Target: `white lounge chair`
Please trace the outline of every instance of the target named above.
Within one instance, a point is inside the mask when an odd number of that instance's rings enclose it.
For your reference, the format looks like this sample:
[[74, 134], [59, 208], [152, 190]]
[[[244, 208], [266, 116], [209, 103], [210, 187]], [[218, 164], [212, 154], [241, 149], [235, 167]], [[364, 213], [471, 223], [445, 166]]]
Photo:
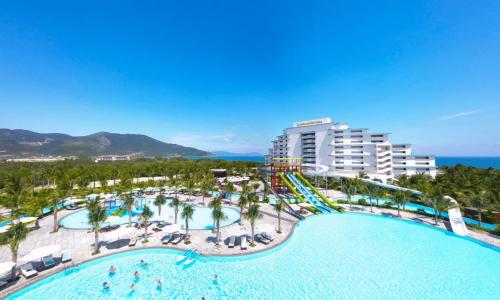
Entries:
[[173, 236], [173, 235], [169, 233], [170, 234], [166, 234], [161, 240], [163, 244], [167, 244], [172, 240]]
[[137, 242], [137, 238], [132, 238], [129, 243], [129, 247], [135, 246]]
[[61, 259], [62, 263], [64, 263], [68, 262], [72, 260], [71, 251], [72, 250], [67, 249], [62, 251]]
[[42, 262], [45, 268], [47, 268], [55, 266], [56, 263], [52, 255], [49, 255], [42, 258]]
[[229, 248], [234, 248], [236, 239], [236, 235], [235, 237], [234, 235], [230, 237], [228, 245]]
[[264, 238], [270, 241], [271, 242], [274, 240], [273, 237], [265, 232], [262, 232], [261, 234], [263, 238]]
[[38, 273], [34, 268], [32, 264], [33, 263], [28, 263], [26, 264], [25, 264], [20, 267], [21, 271], [21, 274], [27, 279], [37, 275]]
[[247, 248], [247, 239], [246, 235], [242, 235], [244, 236], [241, 236], [240, 245], [242, 250], [246, 250]]
[[266, 239], [261, 235], [263, 234], [258, 234], [256, 235], [255, 235], [254, 239], [258, 240], [257, 241], [266, 245], [268, 245], [270, 241]]

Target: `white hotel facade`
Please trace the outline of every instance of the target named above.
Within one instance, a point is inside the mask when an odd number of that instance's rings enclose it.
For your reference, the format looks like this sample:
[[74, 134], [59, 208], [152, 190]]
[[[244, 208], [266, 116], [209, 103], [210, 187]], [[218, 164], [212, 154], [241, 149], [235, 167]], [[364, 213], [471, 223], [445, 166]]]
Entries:
[[268, 159], [275, 158], [297, 157], [302, 159], [302, 163], [326, 166], [329, 173], [348, 176], [358, 175], [361, 170], [371, 178], [377, 178], [385, 181], [393, 179], [403, 174], [409, 175], [420, 174], [426, 174], [434, 177], [436, 173], [435, 157], [431, 155], [414, 155], [410, 144], [391, 144], [388, 139], [389, 133], [371, 133], [365, 128], [350, 128], [348, 124], [334, 123], [328, 118], [293, 123], [293, 127], [285, 129], [283, 134], [277, 137], [273, 142], [273, 146], [269, 152]]

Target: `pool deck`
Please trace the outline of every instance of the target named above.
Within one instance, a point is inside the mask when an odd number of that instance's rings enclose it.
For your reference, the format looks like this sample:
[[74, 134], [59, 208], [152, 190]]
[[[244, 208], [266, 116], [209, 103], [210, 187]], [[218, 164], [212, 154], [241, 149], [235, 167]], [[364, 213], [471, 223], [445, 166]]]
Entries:
[[[261, 202], [261, 210], [263, 217], [256, 222], [255, 233], [265, 232], [273, 236], [274, 240], [268, 246], [257, 242], [254, 248], [247, 243], [247, 250], [241, 250], [238, 240], [234, 248], [228, 248], [227, 241], [229, 236], [251, 235], [251, 229], [249, 221], [244, 218], [242, 226], [237, 222], [221, 228], [221, 242], [218, 247], [215, 243], [215, 234], [208, 230], [190, 230], [191, 244], [187, 245], [182, 242], [177, 245], [170, 245], [166, 246], [161, 243], [161, 238], [166, 234], [161, 231], [157, 232], [147, 230], [150, 235], [148, 243], [142, 243], [140, 239], [144, 233], [144, 229], [135, 229], [129, 236], [137, 236], [139, 240], [134, 248], [128, 246], [129, 238], [113, 238], [107, 239], [106, 232], [100, 235], [101, 246], [99, 255], [92, 255], [94, 238], [94, 233], [86, 230], [60, 228], [58, 232], [52, 233], [53, 219], [52, 214], [40, 220], [38, 229], [34, 229], [20, 247], [19, 259], [35, 248], [50, 245], [60, 245], [62, 250], [70, 248], [73, 261], [65, 264], [59, 263], [50, 269], [39, 271], [38, 275], [30, 279], [20, 278], [15, 284], [11, 285], [0, 291], [0, 298], [19, 290], [30, 284], [63, 270], [90, 260], [125, 251], [149, 248], [172, 248], [182, 250], [193, 248], [200, 250], [202, 255], [215, 256], [245, 255], [271, 249], [281, 244], [289, 238], [293, 232], [297, 220], [283, 211], [281, 220], [282, 234], [276, 232], [278, 221], [273, 206]], [[6, 247], [0, 247], [0, 262], [12, 260], [10, 250]], [[58, 213], [58, 220], [76, 211], [63, 210]], [[201, 197], [195, 199], [194, 203], [201, 202]], [[226, 207], [240, 208], [225, 205]], [[179, 218], [180, 222], [184, 221]]]

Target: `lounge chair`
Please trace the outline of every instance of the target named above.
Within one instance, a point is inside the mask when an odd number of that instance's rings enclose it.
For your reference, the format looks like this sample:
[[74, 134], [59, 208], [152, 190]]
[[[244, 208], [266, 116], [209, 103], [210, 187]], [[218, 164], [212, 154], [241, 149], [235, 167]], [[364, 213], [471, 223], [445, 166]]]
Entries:
[[177, 245], [178, 244], [186, 237], [185, 234], [179, 234], [179, 236], [175, 239], [172, 241], [172, 245], [173, 244]]
[[257, 234], [256, 233], [255, 238], [257, 241], [266, 245], [269, 244], [269, 240], [265, 239], [261, 234]]
[[37, 275], [38, 273], [34, 268], [32, 264], [33, 263], [29, 263], [25, 264], [20, 267], [21, 273], [27, 279]]
[[229, 240], [228, 247], [230, 248], [234, 248], [236, 239], [236, 235], [235, 237], [234, 235], [230, 237]]
[[132, 238], [129, 243], [129, 247], [135, 246], [137, 242], [137, 238]]
[[240, 241], [240, 245], [242, 250], [246, 250], [247, 248], [247, 239], [246, 235], [242, 235], [244, 236], [241, 236]]
[[66, 249], [68, 250], [63, 250], [62, 252], [61, 259], [62, 263], [64, 263], [68, 262], [72, 260], [71, 251], [72, 250]]
[[164, 237], [163, 236], [161, 240], [163, 244], [167, 244], [173, 239], [173, 235], [169, 233], [170, 234], [166, 234]]
[[261, 233], [262, 237], [263, 237], [271, 242], [274, 240], [273, 237], [265, 232], [263, 232]]
[[50, 255], [42, 258], [42, 262], [45, 268], [47, 268], [55, 266], [56, 263], [52, 255]]

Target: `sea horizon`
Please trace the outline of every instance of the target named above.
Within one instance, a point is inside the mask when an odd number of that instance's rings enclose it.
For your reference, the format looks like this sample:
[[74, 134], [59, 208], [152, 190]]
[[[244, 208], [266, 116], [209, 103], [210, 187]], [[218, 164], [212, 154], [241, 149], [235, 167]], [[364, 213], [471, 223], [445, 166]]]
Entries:
[[[436, 156], [436, 166], [440, 167], [443, 166], [454, 166], [458, 164], [462, 164], [462, 165], [480, 168], [491, 168], [500, 169], [500, 156]], [[258, 156], [244, 156], [232, 155], [230, 156], [210, 156], [206, 157], [198, 156], [193, 156], [189, 158], [194, 159], [199, 159], [203, 158], [212, 159], [220, 159], [230, 161], [243, 161], [264, 162], [264, 155]]]

